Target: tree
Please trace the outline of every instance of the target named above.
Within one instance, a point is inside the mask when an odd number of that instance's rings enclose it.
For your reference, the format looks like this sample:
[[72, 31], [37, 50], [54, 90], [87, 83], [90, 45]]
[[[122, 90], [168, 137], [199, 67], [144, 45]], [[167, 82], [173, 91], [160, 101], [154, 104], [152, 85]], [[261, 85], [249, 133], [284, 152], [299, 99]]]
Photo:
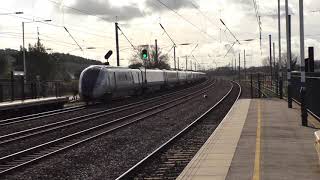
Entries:
[[170, 66], [168, 62], [169, 61], [169, 57], [167, 54], [163, 54], [159, 47], [158, 48], [158, 58], [156, 58], [156, 51], [154, 46], [150, 46], [149, 55], [148, 59], [144, 61], [142, 60], [141, 53], [144, 48], [145, 47], [139, 46], [135, 52], [132, 56], [130, 60], [130, 64], [129, 67], [132, 68], [139, 68], [145, 66], [148, 68], [168, 69], [170, 69]]
[[0, 76], [6, 76], [10, 70], [10, 65], [6, 57], [4, 56], [0, 56]]
[[[80, 74], [82, 70], [91, 65], [103, 64], [99, 61], [89, 60], [88, 59], [68, 54], [56, 53], [48, 54], [44, 45], [39, 43], [33, 45], [29, 45], [26, 49], [26, 58], [27, 72], [28, 80], [34, 80], [38, 74], [42, 80], [60, 80], [69, 81], [72, 79], [78, 79]], [[8, 78], [11, 70], [19, 71], [24, 71], [23, 56], [23, 50], [21, 46], [20, 51], [11, 49], [0, 49], [0, 78]]]
[[[291, 65], [291, 69], [292, 71], [297, 70], [298, 66], [297, 64], [298, 60], [298, 55], [293, 53], [292, 52]], [[281, 66], [284, 68], [288, 67], [287, 66], [287, 53], [282, 53], [281, 56]], [[262, 61], [262, 65], [266, 67], [270, 66], [270, 62], [269, 57], [264, 57]], [[279, 64], [279, 60], [280, 59], [276, 58], [276, 66], [280, 65]], [[272, 64], [273, 66], [273, 61]]]
[[[293, 53], [292, 52], [291, 63], [291, 69], [292, 71], [297, 70], [298, 66], [297, 63], [298, 65], [297, 61], [298, 63], [298, 55]], [[287, 55], [286, 53], [282, 53], [281, 57], [282, 63], [282, 67], [287, 67]]]
[[143, 65], [141, 62], [136, 62], [131, 64], [130, 63], [129, 68], [134, 69], [138, 69], [144, 66]]

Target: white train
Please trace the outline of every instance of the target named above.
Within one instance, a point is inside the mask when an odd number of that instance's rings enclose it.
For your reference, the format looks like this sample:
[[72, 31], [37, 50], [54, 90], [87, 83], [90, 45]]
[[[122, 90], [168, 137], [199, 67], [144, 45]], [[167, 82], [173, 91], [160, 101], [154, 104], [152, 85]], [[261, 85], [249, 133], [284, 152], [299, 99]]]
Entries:
[[131, 95], [139, 95], [146, 91], [152, 91], [162, 89], [160, 88], [173, 87], [182, 84], [189, 83], [197, 81], [206, 77], [204, 73], [200, 72], [184, 71], [178, 71], [142, 69], [132, 69], [113, 67], [102, 65], [94, 65], [89, 67], [82, 71], [79, 81], [79, 92], [80, 96], [83, 100], [87, 102], [98, 101], [106, 101], [116, 97], [119, 97]]

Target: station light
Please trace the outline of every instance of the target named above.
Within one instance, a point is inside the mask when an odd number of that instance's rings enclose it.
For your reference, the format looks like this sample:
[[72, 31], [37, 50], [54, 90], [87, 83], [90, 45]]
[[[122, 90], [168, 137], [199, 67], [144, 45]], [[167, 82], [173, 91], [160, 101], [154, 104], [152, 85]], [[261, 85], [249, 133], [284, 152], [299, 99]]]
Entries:
[[148, 58], [148, 51], [145, 49], [143, 49], [142, 52], [142, 58], [143, 60], [147, 60]]

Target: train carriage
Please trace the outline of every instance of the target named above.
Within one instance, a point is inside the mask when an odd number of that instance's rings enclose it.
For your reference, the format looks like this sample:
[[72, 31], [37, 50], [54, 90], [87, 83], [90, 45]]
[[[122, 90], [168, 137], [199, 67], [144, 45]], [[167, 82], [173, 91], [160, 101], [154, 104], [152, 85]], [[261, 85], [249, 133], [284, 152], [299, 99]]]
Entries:
[[179, 81], [178, 76], [178, 71], [174, 71], [164, 70], [165, 78], [165, 82], [166, 86], [171, 87], [175, 86]]
[[147, 69], [146, 71], [143, 69], [132, 69], [95, 65], [87, 68], [81, 73], [79, 83], [79, 93], [82, 99], [87, 102], [92, 101], [106, 101], [116, 97], [119, 97], [131, 95], [139, 95], [145, 90], [149, 91], [153, 91], [158, 90], [164, 87], [173, 87], [179, 84], [183, 84], [197, 81], [206, 76], [204, 73], [187, 71], [179, 71], [159, 70]]
[[178, 71], [178, 74], [179, 84], [185, 84], [187, 80], [187, 75], [185, 71]]

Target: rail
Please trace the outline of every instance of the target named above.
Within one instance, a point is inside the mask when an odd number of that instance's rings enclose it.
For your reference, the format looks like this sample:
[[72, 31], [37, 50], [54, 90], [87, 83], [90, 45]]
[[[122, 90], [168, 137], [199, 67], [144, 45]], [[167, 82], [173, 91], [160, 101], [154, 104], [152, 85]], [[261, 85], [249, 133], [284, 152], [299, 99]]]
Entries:
[[[42, 118], [48, 117], [65, 113], [68, 113], [76, 111], [85, 109], [87, 107], [83, 105], [79, 105], [81, 106], [67, 108], [65, 109], [52, 111], [40, 113], [38, 114], [29, 115], [20, 117], [7, 119], [3, 120], [0, 120], [0, 126], [3, 126], [18, 123], [30, 121], [35, 120]], [[149, 102], [154, 100], [164, 98], [173, 95], [178, 94], [191, 89], [196, 88], [205, 84], [205, 83], [209, 83], [206, 81], [205, 82], [200, 84], [196, 86], [194, 86], [175, 92], [152, 98], [146, 99], [148, 100], [143, 100], [138, 102], [132, 103], [118, 107], [102, 111], [100, 112], [102, 113], [107, 112], [121, 108], [128, 107], [133, 105], [137, 105], [142, 103]]]
[[[203, 119], [212, 111], [224, 101], [231, 93], [234, 87], [234, 85], [232, 85], [231, 89], [214, 105], [208, 110], [190, 124], [174, 136], [155, 150], [148, 155], [143, 159], [136, 164], [121, 175], [117, 178], [115, 179], [117, 180], [124, 179], [128, 179], [132, 178], [129, 176], [136, 171], [136, 170], [150, 159], [154, 157], [155, 155], [159, 153], [164, 149], [171, 144], [177, 139], [182, 136], [193, 127]], [[235, 83], [239, 86], [240, 90], [236, 99], [233, 104], [238, 100], [242, 92], [241, 87], [238, 83], [234, 82]]]
[[[199, 97], [198, 94], [203, 94], [207, 92], [214, 83], [200, 90], [175, 99], [149, 108], [105, 123], [68, 135], [24, 150], [5, 156], [0, 158], [0, 175], [5, 175], [13, 171], [42, 159], [71, 148], [83, 143], [87, 142], [101, 136], [115, 131], [122, 128], [143, 120], [147, 118], [155, 115], [166, 110], [174, 107], [180, 104], [182, 104], [193, 98]], [[140, 117], [138, 116], [146, 113], [150, 113]], [[134, 117], [138, 117], [135, 120]]]

